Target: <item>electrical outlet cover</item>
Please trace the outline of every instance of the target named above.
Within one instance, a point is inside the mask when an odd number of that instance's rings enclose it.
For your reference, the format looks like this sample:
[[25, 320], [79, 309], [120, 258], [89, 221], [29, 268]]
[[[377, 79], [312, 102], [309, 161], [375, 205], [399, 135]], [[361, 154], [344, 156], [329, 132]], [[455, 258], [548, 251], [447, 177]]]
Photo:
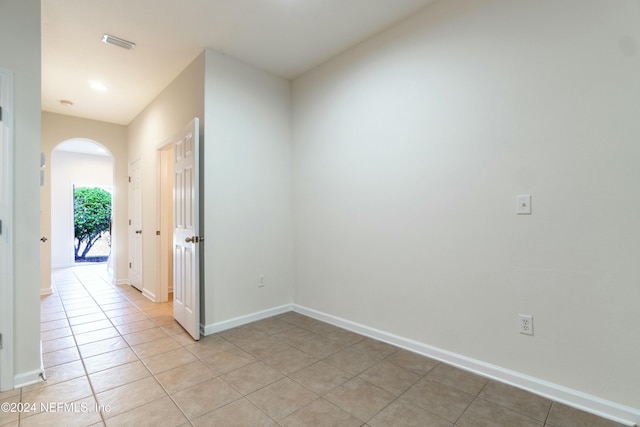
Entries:
[[533, 335], [533, 317], [530, 315], [519, 315], [519, 332], [522, 334], [529, 335]]

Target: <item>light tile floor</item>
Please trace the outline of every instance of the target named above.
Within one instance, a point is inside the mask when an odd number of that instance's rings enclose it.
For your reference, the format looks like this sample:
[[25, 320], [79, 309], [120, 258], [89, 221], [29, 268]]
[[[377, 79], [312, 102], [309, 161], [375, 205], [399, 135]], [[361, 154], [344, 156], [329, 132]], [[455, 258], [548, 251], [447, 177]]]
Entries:
[[0, 402], [26, 405], [22, 413], [0, 412], [0, 426], [282, 426], [287, 427], [316, 426], [463, 426], [612, 426], [616, 424], [521, 390], [463, 371], [436, 361], [292, 312], [284, 314], [193, 341], [173, 319], [171, 303], [153, 304], [130, 286], [110, 286], [103, 265], [60, 270], [55, 273], [55, 294], [41, 298], [43, 355], [47, 382], [0, 394]]

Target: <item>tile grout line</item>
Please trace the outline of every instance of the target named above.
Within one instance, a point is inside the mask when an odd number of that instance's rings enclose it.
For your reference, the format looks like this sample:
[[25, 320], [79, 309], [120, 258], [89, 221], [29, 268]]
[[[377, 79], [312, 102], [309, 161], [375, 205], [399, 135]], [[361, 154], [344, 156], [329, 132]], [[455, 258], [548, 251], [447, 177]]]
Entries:
[[[174, 400], [167, 391], [162, 386], [157, 379], [124, 336], [103, 308], [101, 304], [79, 276], [73, 271], [74, 275], [78, 281], [74, 281], [74, 285], [80, 285], [97, 306], [101, 312], [109, 322], [118, 334], [121, 339], [123, 339], [127, 346], [135, 355], [149, 373], [172, 401]], [[56, 297], [59, 299], [69, 328], [71, 332], [79, 358], [84, 370], [86, 378], [91, 390], [93, 398], [97, 405], [99, 404], [98, 399], [85, 363], [85, 359], [80, 350], [80, 346], [77, 341], [75, 332], [69, 320], [68, 313], [64, 299], [58, 289]], [[129, 303], [133, 305], [159, 328], [162, 327], [131, 299], [130, 299], [121, 291], [105, 281], [106, 285], [112, 289]], [[106, 419], [102, 411], [99, 411], [102, 423], [106, 425]], [[128, 412], [137, 408], [133, 408], [122, 413]], [[96, 331], [89, 331], [83, 333], [90, 333]], [[176, 407], [182, 411], [176, 403]], [[100, 355], [105, 353], [101, 353], [94, 356]], [[161, 397], [155, 400], [163, 399]], [[147, 402], [146, 404], [153, 402]]]
[[[82, 364], [85, 372], [86, 378], [92, 392], [92, 396], [97, 406], [100, 404], [97, 397], [95, 390], [90, 378], [85, 362], [84, 357], [82, 354], [76, 338], [76, 334], [71, 325], [69, 321], [67, 315], [67, 320], [69, 323], [72, 334], [76, 343], [77, 350]], [[80, 284], [90, 296], [93, 301], [95, 302], [102, 313], [107, 319], [118, 333], [120, 333], [115, 326], [111, 320], [106, 314], [99, 303], [87, 288], [83, 281], [77, 274], [73, 269], [72, 272]], [[103, 413], [103, 411], [99, 411], [100, 417], [103, 423], [106, 427], [106, 419]], [[63, 308], [65, 303], [62, 300]], [[67, 313], [66, 308], [64, 308], [66, 315]]]
[[[103, 309], [101, 305], [86, 287], [86, 286], [78, 276], [78, 279], [82, 285], [87, 291], [117, 332], [119, 336], [123, 339], [127, 346], [136, 356], [138, 360], [154, 380], [167, 395], [146, 403], [136, 408], [132, 408], [115, 416], [119, 416], [125, 414], [141, 407], [157, 401], [166, 397], [170, 399], [189, 422], [193, 425], [182, 409], [161, 383], [153, 372], [152, 372], [144, 361], [125, 337], [124, 335], [113, 322]], [[158, 327], [162, 330], [162, 328], [154, 319], [149, 316], [143, 308], [138, 306], [135, 302], [130, 299], [121, 291], [114, 286], [115, 285], [107, 284], [110, 286], [121, 296], [134, 306]], [[94, 394], [94, 398], [98, 403], [98, 399], [90, 379], [88, 372], [87, 373], [87, 378]], [[101, 417], [106, 427], [106, 420], [103, 414], [101, 412]]]
[[[97, 406], [99, 403], [95, 390], [90, 378], [85, 362], [85, 358], [82, 354], [76, 337], [76, 333], [71, 326], [63, 298], [59, 296], [69, 324], [79, 357], [84, 369], [86, 378], [91, 390], [93, 398]], [[106, 314], [94, 296], [87, 288], [82, 279], [78, 276], [76, 272], [72, 270], [72, 272], [78, 281], [78, 282], [91, 298], [105, 317], [123, 339], [120, 333], [111, 320]], [[106, 427], [106, 420], [104, 416], [103, 411], [99, 411], [102, 422]], [[90, 333], [96, 331], [88, 331]]]
[[[69, 321], [68, 312], [67, 314], [67, 309], [59, 291], [58, 287], [54, 284], [54, 288], [57, 290], [57, 295], [55, 291], [54, 293], [59, 301], [65, 316], [65, 319], [67, 323], [67, 326], [71, 332], [71, 336], [75, 344], [75, 348], [78, 354], [79, 359], [83, 367], [84, 373], [85, 371], [85, 376], [90, 387], [91, 392], [91, 396], [94, 397], [95, 402], [95, 395], [91, 386], [84, 362], [81, 355], [73, 330]], [[46, 377], [43, 371], [43, 376], [45, 387], [47, 382]], [[58, 366], [57, 364], [52, 366]], [[65, 380], [61, 383], [66, 382]], [[74, 380], [72, 379], [67, 381]], [[45, 370], [48, 368], [44, 368]], [[67, 362], [72, 363], [73, 362]]]
[[[342, 411], [348, 414], [358, 420], [363, 422], [363, 426], [373, 419], [377, 414], [377, 413], [367, 421], [363, 421], [347, 411], [337, 405], [326, 398], [326, 394], [335, 389], [339, 387], [343, 384], [357, 378], [365, 382], [370, 385], [380, 389], [386, 391], [380, 387], [365, 380], [358, 377], [362, 372], [366, 371], [367, 368], [360, 372], [354, 375], [339, 368], [324, 360], [332, 355], [350, 348], [354, 346], [364, 340], [359, 340], [359, 341], [352, 343], [337, 351], [329, 354], [322, 358], [317, 358], [317, 360], [310, 365], [306, 366], [290, 373], [280, 372], [285, 375], [283, 377], [245, 395], [245, 397], [251, 394], [261, 390], [278, 381], [284, 378], [287, 378], [292, 381], [311, 392], [318, 397], [307, 404], [297, 409], [291, 413], [283, 417], [281, 421], [294, 414], [306, 407], [321, 399], [326, 401], [330, 404]], [[340, 385], [337, 385], [331, 389], [324, 392], [325, 393], [320, 393], [310, 388], [304, 384], [295, 379], [290, 376], [295, 373], [321, 362], [321, 361], [347, 374], [352, 375], [349, 379]], [[299, 325], [295, 324], [283, 319], [286, 322], [292, 325], [292, 329], [296, 327], [300, 328], [315, 334], [321, 337], [328, 339], [321, 334], [316, 332], [312, 330]], [[295, 344], [289, 344], [291, 348], [306, 354], [312, 357], [316, 358], [315, 356], [300, 349]], [[398, 396], [384, 407], [378, 411], [378, 413], [388, 406], [393, 402], [399, 398]], [[302, 340], [299, 344], [316, 339], [312, 337], [306, 340]], [[377, 363], [384, 361], [389, 355], [384, 358], [380, 359]], [[278, 333], [274, 334], [267, 334], [267, 336], [272, 337]], [[357, 348], [352, 350], [354, 351], [361, 352]], [[252, 328], [260, 332], [261, 332], [258, 328]], [[283, 350], [278, 353], [284, 352], [288, 350]], [[235, 369], [238, 370], [244, 368], [242, 367]], [[260, 357], [256, 359], [260, 362]], [[280, 425], [279, 421], [275, 422]], [[232, 341], [231, 344], [236, 345]], [[258, 407], [258, 409], [262, 409]], [[265, 415], [269, 416], [268, 414]]]
[[[383, 407], [365, 422], [366, 425], [382, 412], [391, 405], [397, 401], [399, 401], [402, 396], [416, 384], [424, 379], [430, 371], [434, 369], [439, 364], [436, 364], [425, 373], [421, 375], [419, 379], [414, 382], [411, 386], [398, 395], [393, 400]], [[441, 417], [428, 411], [431, 414], [443, 420], [448, 421]], [[369, 382], [365, 379], [360, 379], [366, 382], [371, 385], [376, 386], [376, 385]], [[381, 360], [384, 361], [395, 352]], [[366, 369], [356, 376], [357, 377], [367, 370]], [[380, 387], [379, 387], [384, 390], [390, 392]]]
[[[162, 389], [166, 395], [190, 424], [193, 425], [193, 423], [172, 395], [160, 381], [157, 377], [157, 374], [153, 373], [139, 354], [133, 349], [132, 344], [130, 344], [118, 328], [114, 325], [115, 328], [130, 348], [136, 355], [142, 364], [150, 375]], [[150, 320], [159, 328], [163, 330], [166, 333], [160, 324], [159, 324], [147, 314], [146, 310], [139, 306], [133, 301], [123, 294], [120, 290], [115, 289], [128, 301], [135, 306]], [[164, 398], [162, 397], [144, 404], [144, 406]], [[135, 410], [138, 408], [133, 408], [127, 411], [126, 411], [119, 415]], [[180, 346], [181, 349], [186, 347], [181, 343], [176, 341]], [[172, 335], [167, 334], [172, 338]]]
[[[377, 357], [384, 353], [384, 348], [372, 346], [368, 344], [358, 347], [360, 344], [365, 342], [366, 337], [359, 335], [360, 339], [351, 343], [351, 337], [344, 335], [335, 335], [335, 341], [327, 336], [339, 331], [334, 330], [329, 332], [325, 328], [323, 333], [320, 328], [313, 323], [305, 320], [310, 318], [301, 315], [300, 317], [290, 316], [285, 317], [287, 313], [271, 317], [274, 319], [279, 319], [292, 327], [276, 332], [268, 333], [278, 328], [269, 329], [266, 324], [262, 324], [258, 327], [252, 326], [258, 322], [254, 322], [235, 328], [237, 333], [232, 335], [228, 335], [229, 338], [219, 334], [215, 334], [211, 335], [233, 346], [233, 348], [248, 353], [254, 360], [247, 364], [236, 368], [227, 372], [221, 372], [217, 370], [211, 365], [205, 362], [205, 353], [201, 351], [195, 352], [196, 348], [186, 344], [186, 341], [178, 339], [177, 334], [172, 335], [171, 333], [176, 331], [165, 330], [164, 327], [168, 327], [168, 324], [161, 325], [165, 320], [165, 315], [158, 311], [159, 316], [151, 317], [146, 310], [136, 304], [135, 299], [129, 299], [125, 292], [112, 285], [107, 283], [108, 288], [113, 290], [115, 299], [115, 293], [125, 301], [133, 306], [145, 316], [145, 320], [150, 320], [153, 325], [161, 330], [180, 345], [175, 349], [183, 349], [195, 357], [193, 362], [197, 361], [201, 363], [216, 374], [213, 378], [218, 378], [234, 390], [239, 393], [241, 397], [214, 409], [199, 415], [192, 420], [187, 417], [185, 412], [178, 404], [173, 395], [177, 393], [195, 386], [200, 383], [194, 385], [190, 385], [171, 394], [159, 379], [161, 374], [177, 368], [175, 367], [158, 372], [154, 374], [146, 363], [125, 337], [125, 335], [116, 325], [98, 300], [104, 295], [109, 299], [107, 291], [102, 295], [103, 288], [99, 286], [95, 289], [90, 289], [91, 283], [85, 284], [80, 277], [74, 271], [74, 274], [78, 282], [68, 284], [70, 292], [66, 293], [72, 298], [67, 301], [63, 294], [57, 293], [56, 297], [64, 313], [67, 324], [84, 370], [84, 375], [89, 384], [94, 400], [98, 402], [96, 393], [92, 383], [85, 363], [85, 359], [80, 351], [80, 346], [77, 339], [75, 330], [71, 325], [68, 315], [67, 306], [73, 304], [74, 300], [80, 301], [88, 296], [97, 306], [100, 313], [102, 313], [116, 331], [118, 337], [124, 340], [126, 347], [136, 355], [136, 361], [139, 361], [145, 367], [146, 371], [160, 387], [166, 395], [173, 403], [190, 425], [194, 425], [197, 419], [212, 413], [230, 405], [244, 398], [260, 411], [260, 412], [278, 425], [282, 425], [283, 420], [311, 405], [319, 399], [324, 399], [332, 405], [353, 417], [360, 419], [352, 413], [338, 404], [326, 399], [327, 394], [350, 381], [357, 379], [376, 388], [395, 395], [393, 399], [371, 416], [364, 424], [370, 422], [396, 402], [397, 402], [419, 383], [426, 380], [430, 383], [436, 383], [461, 391], [473, 396], [473, 398], [459, 414], [451, 426], [457, 426], [465, 415], [474, 412], [470, 409], [475, 403], [482, 404], [482, 402], [486, 402], [496, 406], [515, 415], [521, 416], [538, 423], [542, 422], [542, 425], [547, 425], [556, 402], [547, 398], [550, 403], [547, 409], [543, 420], [539, 420], [527, 414], [527, 407], [523, 406], [516, 400], [504, 400], [504, 396], [498, 395], [492, 397], [494, 393], [497, 389], [492, 392], [493, 388], [489, 389], [491, 379], [484, 377], [486, 380], [476, 393], [470, 393], [466, 390], [473, 390], [469, 387], [461, 388], [466, 384], [461, 380], [456, 380], [455, 385], [451, 385], [449, 377], [444, 377], [439, 373], [430, 377], [430, 373], [440, 365], [450, 366], [445, 363], [434, 360], [437, 363], [426, 371], [420, 368], [420, 372], [403, 366], [409, 366], [406, 361], [402, 361], [402, 365], [395, 365], [402, 360], [392, 361], [388, 361], [393, 365], [411, 372], [419, 374], [418, 378], [397, 395], [383, 387], [386, 382], [375, 381], [383, 385], [378, 385], [368, 380], [375, 380], [370, 374], [367, 379], [359, 377], [366, 371], [385, 362], [392, 356], [397, 353], [400, 348], [393, 346], [395, 348], [394, 352], [383, 357]], [[302, 387], [317, 396], [316, 398], [302, 406], [297, 408], [277, 421], [247, 397], [253, 393], [264, 389], [285, 378], [286, 378]], [[283, 376], [257, 389], [245, 394], [222, 377], [228, 374], [237, 371], [258, 362], [264, 363], [268, 366], [278, 371]], [[323, 392], [317, 392], [304, 384], [293, 378], [296, 373], [300, 371], [308, 368], [320, 362], [322, 362], [334, 368], [344, 372], [348, 376], [347, 380]], [[272, 366], [265, 362], [266, 359], [272, 356], [290, 351], [291, 349], [316, 359], [313, 363], [291, 372], [286, 372]], [[339, 359], [334, 359], [335, 364], [326, 360], [334, 355], [346, 351], [351, 351], [359, 353], [372, 355], [375, 360], [374, 364], [363, 369], [354, 374], [350, 373], [356, 371], [356, 369], [350, 369], [347, 371], [339, 367], [342, 366]], [[265, 338], [269, 338], [286, 344], [288, 348], [275, 351], [271, 353], [265, 353], [258, 347], [250, 347], [243, 340], [243, 332], [239, 329], [246, 327], [250, 334], [251, 330], [263, 333]], [[340, 349], [322, 357], [319, 357], [313, 354], [311, 345], [306, 347], [308, 351], [303, 350], [297, 346], [304, 346], [305, 343], [320, 339], [330, 340], [340, 345]], [[315, 336], [307, 339], [298, 340], [303, 337], [294, 330], [288, 335], [284, 335], [286, 331], [294, 329], [292, 328], [298, 328], [307, 331]], [[407, 401], [403, 401], [432, 415], [448, 423], [452, 422], [417, 404], [412, 403]], [[128, 413], [164, 398], [163, 396], [121, 413], [116, 416]], [[71, 287], [80, 285], [86, 296], [72, 291]], [[26, 391], [22, 387], [19, 396], [21, 402], [24, 397]], [[159, 353], [152, 353], [149, 357], [163, 354], [172, 350], [166, 350]], [[101, 417], [102, 423], [106, 425], [107, 420], [101, 412]], [[249, 350], [251, 348], [258, 349], [260, 356]], [[486, 390], [488, 394], [485, 396], [480, 396]], [[21, 422], [21, 415], [18, 418], [18, 426]], [[78, 310], [83, 310], [80, 303]], [[356, 365], [348, 364], [347, 366], [355, 367]], [[57, 308], [57, 306], [52, 306], [52, 310]], [[97, 341], [98, 342], [109, 338], [104, 338]], [[282, 359], [286, 364], [288, 359]], [[400, 390], [400, 389], [390, 385], [394, 389]], [[354, 406], [358, 410], [361, 406]], [[281, 363], [276, 360], [274, 358], [275, 363]], [[297, 359], [292, 359], [297, 364]], [[114, 319], [120, 317], [114, 315]], [[121, 316], [128, 316], [128, 314], [124, 314]], [[125, 363], [136, 363], [134, 361]], [[59, 363], [61, 365], [69, 362]], [[149, 344], [155, 340], [150, 340]], [[294, 353], [292, 356], [298, 357]], [[506, 398], [510, 395], [505, 394]], [[121, 326], [129, 323], [123, 323]], [[503, 390], [499, 393], [505, 393]], [[209, 405], [204, 408], [208, 409]], [[150, 307], [149, 310], [154, 311]], [[286, 367], [282, 369], [290, 369]], [[146, 343], [146, 341], [139, 344]], [[264, 349], [267, 347], [260, 347]]]
[[483, 385], [482, 387], [477, 393], [474, 397], [474, 398], [461, 413], [453, 424], [454, 427], [458, 424], [458, 422], [464, 415], [469, 409], [477, 399], [479, 399], [482, 392], [487, 386], [489, 382], [488, 379]]
[[[418, 374], [419, 377], [409, 388], [398, 395], [391, 401], [374, 414], [373, 416], [362, 423], [367, 424], [392, 404], [397, 401], [412, 387], [419, 382], [425, 379], [429, 373], [438, 366], [441, 365], [441, 361], [436, 364], [423, 374], [400, 367], [399, 368]], [[288, 376], [292, 380], [311, 391], [319, 395], [318, 399], [325, 399], [325, 400], [339, 409], [358, 419], [355, 415], [338, 406], [334, 403], [326, 399], [326, 394], [335, 389], [341, 386], [339, 385], [321, 394], [316, 393], [316, 391], [310, 389], [303, 384]], [[368, 367], [354, 375], [353, 375], [346, 381], [342, 385], [357, 378], [358, 379], [366, 383], [383, 391], [393, 394], [393, 393], [375, 384], [370, 382], [359, 376], [371, 367]], [[332, 354], [349, 349], [356, 352], [367, 354], [367, 352], [354, 347], [358, 344], [364, 341], [366, 337], [365, 338], [347, 345], [343, 348]], [[423, 408], [421, 408], [430, 414], [454, 426], [457, 421], [453, 422]], [[398, 351], [401, 349], [397, 348], [394, 352], [378, 360], [372, 367], [376, 365], [383, 362]], [[337, 369], [343, 370], [342, 369], [324, 360], [332, 355], [328, 355], [314, 363], [322, 361]], [[474, 398], [465, 409], [458, 418], [459, 419], [462, 415], [475, 400], [477, 396], [476, 394]], [[289, 323], [295, 326], [315, 333], [315, 332], [302, 326], [293, 323]], [[428, 380], [433, 382], [440, 383], [438, 380]], [[299, 408], [290, 415], [302, 409], [303, 408]], [[486, 382], [483, 386], [483, 389], [486, 385]], [[294, 344], [293, 348], [297, 348]], [[319, 334], [318, 335], [323, 336], [323, 334]], [[323, 337], [330, 340], [325, 336]], [[346, 372], [347, 373], [351, 375], [351, 373]], [[447, 384], [441, 383], [441, 384], [445, 385]], [[304, 406], [310, 405], [310, 403]]]

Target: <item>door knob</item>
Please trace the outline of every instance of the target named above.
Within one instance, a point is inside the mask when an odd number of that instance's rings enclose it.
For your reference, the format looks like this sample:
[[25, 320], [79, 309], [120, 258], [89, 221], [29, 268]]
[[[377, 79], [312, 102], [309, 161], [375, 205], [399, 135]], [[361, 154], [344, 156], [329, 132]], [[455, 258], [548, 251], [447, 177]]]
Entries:
[[136, 230], [135, 233], [138, 234], [142, 234], [142, 230]]
[[185, 237], [185, 242], [189, 243], [194, 242], [195, 242], [195, 238], [193, 237], [187, 237], [186, 239]]
[[47, 238], [43, 236], [44, 237], [41, 237], [40, 241], [44, 243], [48, 240]]

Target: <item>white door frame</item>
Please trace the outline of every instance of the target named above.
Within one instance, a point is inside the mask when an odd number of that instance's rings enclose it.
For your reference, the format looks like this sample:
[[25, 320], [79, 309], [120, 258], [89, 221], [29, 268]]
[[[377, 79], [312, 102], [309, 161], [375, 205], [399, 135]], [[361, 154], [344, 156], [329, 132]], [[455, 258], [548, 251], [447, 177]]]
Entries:
[[175, 141], [171, 139], [160, 145], [157, 150], [158, 160], [158, 198], [157, 218], [159, 237], [157, 257], [157, 275], [159, 283], [158, 302], [166, 302], [169, 300], [168, 295], [173, 292], [173, 191], [174, 187], [173, 180], [173, 150], [175, 146]]
[[7, 70], [0, 69], [0, 107], [2, 107], [2, 119], [0, 123], [0, 218], [2, 222], [2, 229], [0, 235], [0, 333], [2, 337], [2, 347], [0, 351], [0, 391], [13, 389], [14, 385], [13, 358], [13, 346], [14, 324], [13, 320], [14, 306], [14, 278], [13, 255], [14, 250], [13, 221], [13, 127], [13, 74]]

